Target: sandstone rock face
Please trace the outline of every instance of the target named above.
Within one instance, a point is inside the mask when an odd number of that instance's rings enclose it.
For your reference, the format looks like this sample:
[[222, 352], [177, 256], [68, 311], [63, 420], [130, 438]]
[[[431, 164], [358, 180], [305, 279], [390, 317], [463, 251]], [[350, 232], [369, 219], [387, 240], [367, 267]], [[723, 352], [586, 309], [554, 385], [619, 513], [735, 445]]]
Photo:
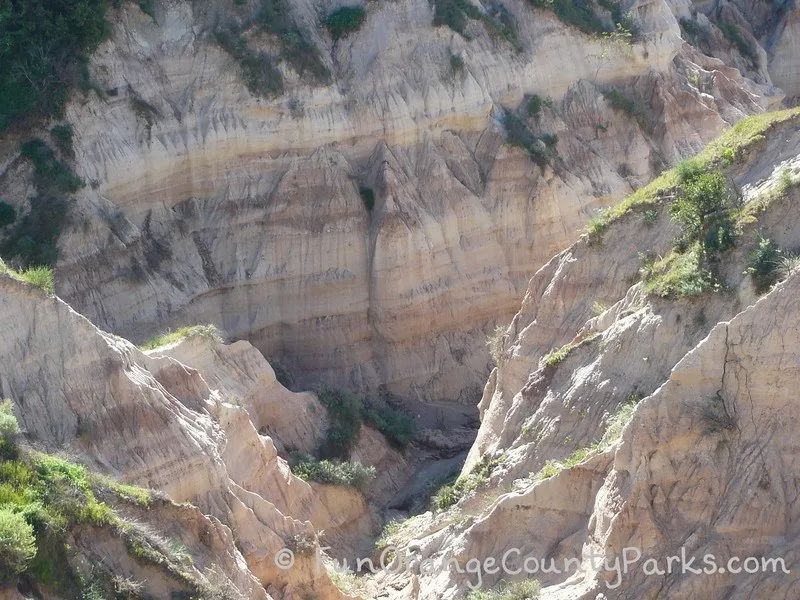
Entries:
[[[229, 345], [212, 343], [200, 336], [192, 336], [176, 344], [147, 352], [152, 358], [169, 357], [184, 365], [190, 365], [199, 372], [210, 388], [218, 392], [231, 403], [245, 409], [247, 415], [241, 415], [241, 410], [234, 413], [250, 421], [259, 434], [269, 436], [282, 453], [288, 448], [312, 452], [323, 437], [327, 423], [326, 411], [312, 392], [292, 393], [278, 383], [273, 369], [260, 353], [248, 342], [240, 341]], [[158, 372], [160, 367], [155, 367], [153, 372]]]
[[[724, 271], [727, 283], [736, 293], [726, 296], [713, 295], [700, 305], [680, 307], [646, 298], [639, 286], [630, 286], [638, 278], [642, 262], [641, 253], [665, 256], [678, 232], [663, 208], [652, 226], [644, 226], [642, 215], [632, 216], [629, 225], [620, 227], [599, 246], [586, 237], [554, 258], [532, 277], [525, 299], [505, 334], [503, 358], [486, 385], [480, 405], [482, 426], [463, 471], [467, 473], [481, 456], [507, 447], [525, 429], [535, 451], [551, 458], [554, 452], [562, 456], [596, 438], [597, 430], [575, 433], [598, 425], [631, 395], [646, 395], [657, 389], [677, 361], [707, 333], [709, 325], [730, 317], [756, 298], [748, 279], [734, 266]], [[732, 178], [746, 202], [770, 191], [782, 172], [798, 171], [800, 139], [795, 119], [772, 132], [762, 148], [752, 151], [745, 164], [734, 169]], [[787, 249], [797, 246], [797, 234], [780, 213], [779, 204], [758, 220], [763, 233]], [[548, 369], [541, 361], [548, 353], [571, 342], [591, 340], [565, 359], [566, 369]], [[577, 367], [586, 364], [590, 357], [598, 359], [591, 367], [608, 373], [604, 376], [591, 378]], [[592, 393], [591, 409], [580, 401], [566, 415], [562, 413], [568, 398], [586, 398]], [[742, 265], [748, 261], [740, 249], [729, 264]], [[542, 435], [556, 435], [551, 444], [545, 444]], [[569, 435], [573, 441], [563, 446], [563, 436]], [[552, 401], [555, 413], [545, 416]], [[522, 422], [538, 411], [543, 411], [528, 422]]]
[[[663, 204], [647, 225], [643, 211], [632, 211], [611, 224], [600, 240], [586, 236], [547, 263], [533, 277], [521, 309], [506, 332], [500, 364], [488, 380], [481, 405], [482, 425], [461, 476], [468, 477], [487, 457], [500, 461], [476, 490], [447, 510], [416, 518], [414, 539], [398, 537], [400, 547], [426, 570], [405, 574], [382, 573], [376, 579], [382, 586], [402, 590], [398, 598], [460, 598], [478, 575], [468, 562], [507, 557], [508, 572], [482, 570], [482, 588], [491, 588], [523, 566], [526, 556], [561, 566], [561, 570], [528, 574], [542, 583], [544, 599], [747, 597], [754, 586], [759, 597], [792, 598], [797, 577], [781, 570], [757, 573], [647, 575], [642, 566], [648, 558], [665, 563], [667, 556], [714, 556], [718, 567], [733, 557], [784, 558], [787, 570], [794, 571], [798, 544], [792, 513], [796, 469], [792, 429], [795, 425], [793, 376], [798, 364], [795, 321], [800, 310], [800, 275], [791, 269], [787, 280], [760, 299], [744, 269], [761, 235], [785, 249], [800, 248], [797, 184], [776, 195], [781, 179], [800, 180], [800, 131], [797, 116], [775, 127], [727, 172], [746, 206], [769, 199], [755, 221], [744, 220], [736, 247], [720, 259], [719, 270], [727, 292], [706, 293], [700, 298], [659, 298], [646, 293], [639, 279], [640, 252], [667, 253], [677, 232]], [[626, 548], [638, 548], [643, 554], [627, 574], [596, 567], [602, 559], [613, 565]], [[561, 361], [549, 362], [544, 357], [568, 343], [574, 346]]]
[[796, 97], [800, 96], [800, 84], [797, 79], [797, 74], [800, 70], [800, 9], [794, 8], [789, 10], [781, 21], [779, 33], [775, 35], [774, 40], [770, 48], [771, 54], [769, 66], [771, 76], [774, 83], [783, 89], [788, 96]]
[[782, 2], [774, 3], [757, 0], [734, 0], [730, 2], [713, 3], [714, 9], [722, 20], [742, 26], [746, 36], [759, 43], [765, 51], [763, 55], [759, 52], [759, 68], [766, 68], [772, 82], [783, 90], [787, 96], [796, 98], [799, 94], [798, 79], [798, 27], [800, 27], [800, 10], [794, 2]]
[[[780, 569], [754, 573], [694, 575], [690, 572], [646, 576], [642, 564], [652, 557], [665, 569], [667, 556], [698, 557], [692, 568], [708, 568], [702, 557], [713, 555], [716, 566], [726, 565], [731, 557], [783, 558], [789, 571], [798, 557], [797, 533], [792, 514], [793, 483], [797, 470], [792, 430], [795, 426], [793, 380], [796, 364], [797, 330], [780, 325], [800, 315], [800, 278], [794, 276], [752, 307], [717, 327], [676, 365], [663, 387], [640, 403], [620, 441], [607, 450], [551, 478], [503, 496], [480, 516], [421, 540], [417, 556], [428, 558], [440, 571], [436, 577], [421, 580], [419, 598], [455, 598], [475, 576], [459, 575], [445, 565], [454, 560], [464, 568], [470, 558], [502, 557], [510, 550], [507, 567], [521, 570], [523, 557], [534, 556], [562, 566], [573, 560], [571, 572], [530, 575], [544, 583], [542, 598], [593, 600], [599, 597], [674, 598], [749, 598], [755, 589], [759, 597], [792, 598], [797, 576]], [[611, 566], [626, 548], [638, 548], [643, 556], [624, 574], [591, 566], [604, 560]], [[501, 576], [483, 574], [484, 585], [491, 588]]]
[[[317, 543], [317, 531], [326, 531], [321, 543], [331, 546], [334, 556], [352, 556], [360, 542], [376, 534], [380, 522], [359, 491], [307, 483], [293, 476], [270, 436], [281, 437], [281, 448], [311, 446], [327, 425], [323, 409], [313, 394], [293, 394], [278, 384], [268, 363], [247, 341], [228, 346], [196, 337], [145, 355], [124, 339], [100, 331], [61, 300], [3, 275], [0, 279], [0, 309], [7, 320], [0, 343], [0, 396], [11, 397], [20, 423], [28, 438], [52, 450], [69, 450], [95, 468], [131, 482], [164, 491], [174, 500], [192, 502], [204, 512], [166, 517], [168, 527], [187, 527], [195, 520], [218, 537], [213, 554], [227, 581], [246, 597], [265, 598], [264, 585], [274, 597], [293, 598], [302, 593], [315, 593], [321, 598], [341, 598], [315, 554], [297, 554], [295, 568], [284, 571], [275, 566], [274, 553], [303, 539], [307, 545]], [[373, 431], [368, 444], [377, 458], [391, 452]], [[394, 453], [395, 474], [402, 475], [403, 458]], [[179, 360], [195, 361], [199, 369], [189, 367]]]
[[[781, 101], [765, 74], [758, 84], [682, 42], [675, 15], [687, 10], [657, 0], [630, 5], [641, 35], [631, 46], [589, 37], [559, 21], [554, 14], [515, 0], [507, 3], [524, 50], [518, 53], [473, 22], [470, 42], [448, 29], [431, 27], [432, 11], [428, 0], [404, 0], [390, 4], [370, 4], [364, 28], [333, 45], [315, 23], [331, 7], [292, 2], [293, 14], [313, 38], [335, 76], [332, 86], [309, 86], [286, 69], [286, 93], [274, 99], [254, 99], [241, 83], [233, 60], [216, 45], [210, 32], [217, 19], [244, 19], [254, 8], [182, 1], [158, 3], [155, 22], [128, 3], [116, 15], [115, 35], [93, 56], [90, 71], [98, 85], [115, 93], [104, 101], [93, 95], [75, 99], [66, 115], [76, 130], [76, 171], [92, 184], [78, 195], [72, 221], [79, 224], [62, 236], [57, 286], [60, 294], [97, 325], [138, 341], [169, 325], [212, 321], [234, 339], [248, 339], [269, 358], [279, 356], [303, 386], [321, 381], [373, 392], [380, 384], [393, 393], [426, 400], [445, 399], [475, 405], [489, 369], [484, 336], [499, 322], [507, 322], [518, 306], [531, 274], [570, 242], [592, 213], [650, 179], [657, 170], [700, 148], [729, 123]], [[537, 133], [558, 134], [556, 163], [542, 171], [521, 150], [502, 144], [501, 107], [515, 107], [526, 92], [552, 97], [553, 106], [542, 111]], [[4, 194], [23, 205], [28, 172], [7, 143]], [[611, 108], [599, 90], [616, 86], [653, 111], [639, 121]], [[358, 186], [372, 187], [377, 201], [371, 212], [365, 209]], [[450, 73], [450, 54], [462, 55], [465, 71]]]

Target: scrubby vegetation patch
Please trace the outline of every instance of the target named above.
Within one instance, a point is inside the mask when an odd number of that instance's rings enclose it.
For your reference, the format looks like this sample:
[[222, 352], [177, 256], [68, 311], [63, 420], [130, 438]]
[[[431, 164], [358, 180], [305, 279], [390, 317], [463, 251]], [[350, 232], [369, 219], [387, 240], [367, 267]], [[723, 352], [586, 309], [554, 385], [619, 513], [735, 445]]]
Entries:
[[354, 32], [358, 31], [366, 20], [366, 12], [364, 8], [360, 6], [343, 6], [336, 9], [328, 15], [325, 21], [325, 25], [334, 41], [341, 39]]
[[354, 487], [363, 491], [366, 487], [376, 476], [376, 471], [374, 467], [368, 467], [356, 462], [347, 461], [319, 460], [310, 455], [302, 453], [295, 453], [290, 463], [293, 474], [306, 481], [313, 481], [330, 485]]
[[391, 443], [399, 448], [403, 448], [411, 442], [415, 432], [414, 418], [404, 412], [394, 409], [384, 401], [373, 398], [366, 398], [345, 390], [323, 386], [317, 391], [318, 398], [328, 412], [330, 422], [325, 439], [318, 452], [321, 458], [347, 458], [357, 438], [362, 423], [366, 423], [384, 434]]
[[469, 36], [466, 30], [470, 21], [476, 21], [484, 24], [488, 32], [491, 36], [507, 41], [517, 52], [522, 51], [523, 47], [517, 36], [515, 23], [511, 14], [500, 2], [488, 3], [483, 11], [468, 0], [433, 0], [434, 13], [433, 26], [445, 26], [469, 40]]
[[221, 343], [224, 339], [220, 330], [212, 323], [207, 325], [201, 325], [187, 326], [160, 334], [152, 338], [138, 347], [143, 350], [150, 350], [162, 347], [176, 343], [184, 339], [194, 336], [200, 336], [214, 342]]
[[472, 469], [467, 476], [458, 476], [454, 481], [446, 483], [434, 494], [432, 501], [434, 507], [440, 510], [446, 510], [474, 492], [486, 483], [493, 472], [504, 461], [504, 457], [493, 458], [486, 454]]
[[523, 580], [512, 582], [503, 582], [495, 588], [488, 591], [474, 590], [469, 593], [466, 600], [537, 600], [540, 596], [541, 587], [538, 581], [534, 580]]

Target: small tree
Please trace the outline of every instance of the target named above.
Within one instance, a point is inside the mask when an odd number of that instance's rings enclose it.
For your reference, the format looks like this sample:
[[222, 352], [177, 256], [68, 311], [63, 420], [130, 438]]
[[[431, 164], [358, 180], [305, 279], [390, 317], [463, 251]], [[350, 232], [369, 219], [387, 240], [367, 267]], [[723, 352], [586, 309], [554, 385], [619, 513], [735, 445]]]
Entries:
[[326, 19], [325, 24], [330, 33], [333, 40], [336, 41], [346, 36], [350, 33], [359, 30], [366, 18], [366, 12], [361, 6], [343, 6], [332, 12]]
[[25, 571], [29, 564], [36, 554], [36, 544], [33, 529], [21, 514], [14, 512], [9, 508], [0, 508], [0, 584], [4, 579], [8, 581], [14, 576]]
[[724, 177], [721, 172], [699, 173], [689, 179], [683, 184], [681, 196], [670, 206], [670, 214], [682, 227], [684, 235], [688, 240], [696, 240], [700, 242], [705, 256], [710, 257], [731, 247], [734, 242], [734, 228], [731, 216], [731, 197]]
[[758, 293], [762, 293], [766, 291], [778, 281], [782, 259], [782, 252], [778, 247], [771, 239], [762, 237], [756, 247], [749, 256], [747, 272], [751, 275]]
[[11, 401], [7, 399], [0, 402], [0, 458], [5, 459], [15, 458], [16, 450], [16, 438], [19, 433], [19, 428], [18, 423], [12, 411]]

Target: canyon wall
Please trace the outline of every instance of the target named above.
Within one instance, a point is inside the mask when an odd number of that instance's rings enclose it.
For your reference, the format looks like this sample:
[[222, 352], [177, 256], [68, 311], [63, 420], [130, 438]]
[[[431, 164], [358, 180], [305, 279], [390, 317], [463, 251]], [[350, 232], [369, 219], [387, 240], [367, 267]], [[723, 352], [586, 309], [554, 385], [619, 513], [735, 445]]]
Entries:
[[[527, 574], [542, 583], [542, 598], [747, 598], [755, 588], [758, 597], [792, 598], [796, 584], [797, 531], [791, 516], [797, 470], [793, 432], [797, 406], [792, 380], [798, 364], [795, 339], [800, 278], [795, 257], [800, 245], [797, 202], [800, 197], [800, 112], [794, 109], [734, 153], [737, 157], [723, 171], [736, 192], [740, 230], [735, 247], [718, 258], [719, 287], [698, 295], [659, 295], [648, 289], [641, 273], [648, 256], [668, 256], [680, 231], [666, 210], [676, 188], [665, 186], [662, 200], [635, 206], [611, 222], [601, 235], [586, 235], [542, 267], [532, 279], [521, 308], [506, 331], [498, 367], [494, 369], [483, 392], [481, 429], [460, 477], [467, 481], [485, 465], [493, 465], [456, 503], [413, 518], [409, 538], [390, 539], [418, 562], [428, 560], [428, 571], [413, 576], [381, 573], [376, 580], [380, 586], [392, 585], [413, 598], [459, 598], [475, 580], [475, 573], [465, 574], [468, 561], [509, 556], [511, 572], [482, 571], [484, 590], [527, 576], [519, 570], [528, 556], [570, 568]], [[648, 557], [664, 565], [667, 557], [683, 553], [700, 561], [708, 553], [723, 569], [730, 557], [783, 558], [785, 571], [646, 574], [641, 568]], [[762, 297], [748, 268], [762, 239], [769, 239], [788, 259], [780, 276], [786, 279]], [[597, 567], [602, 559], [612, 566], [625, 548], [638, 549], [641, 559], [625, 574]]]
[[[314, 394], [289, 392], [276, 381], [273, 370], [257, 350], [244, 340], [229, 346], [198, 336], [144, 354], [126, 340], [101, 331], [57, 297], [0, 274], [0, 304], [6, 325], [0, 338], [0, 397], [9, 397], [27, 441], [47, 451], [67, 453], [93, 469], [130, 483], [158, 490], [176, 502], [190, 502], [201, 510], [177, 512], [155, 527], [174, 534], [188, 518], [186, 527], [206, 529], [215, 549], [190, 547], [200, 564], [207, 564], [210, 551], [228, 584], [243, 598], [265, 598], [264, 591], [281, 598], [296, 598], [311, 592], [322, 598], [342, 598], [315, 552], [297, 552], [294, 569], [278, 569], [273, 557], [284, 547], [328, 545], [334, 558], [353, 556], [379, 532], [380, 522], [374, 506], [357, 489], [309, 483], [293, 476], [277, 448], [314, 449], [328, 426], [328, 415]], [[381, 482], [386, 491], [402, 485], [403, 456], [391, 450], [381, 434], [367, 432], [371, 447], [367, 461], [401, 480]]]
[[[424, 400], [451, 400], [474, 406], [490, 368], [485, 336], [513, 316], [532, 274], [573, 237], [594, 213], [651, 179], [660, 169], [697, 150], [731, 122], [779, 103], [784, 94], [771, 85], [767, 62], [740, 72], [684, 43], [676, 17], [689, 12], [688, 6], [647, 1], [626, 5], [639, 32], [633, 44], [587, 35], [545, 11], [514, 0], [507, 3], [522, 50], [517, 51], [473, 19], [466, 38], [445, 27], [432, 27], [432, 6], [425, 0], [370, 4], [363, 28], [334, 43], [317, 23], [333, 6], [303, 2], [291, 3], [291, 13], [316, 46], [333, 74], [332, 83], [311, 85], [282, 63], [287, 89], [275, 98], [254, 98], [242, 83], [235, 61], [214, 42], [213, 28], [221, 21], [244, 23], [260, 8], [258, 4], [158, 2], [153, 19], [128, 3], [114, 13], [114, 36], [93, 55], [89, 67], [92, 80], [104, 93], [77, 94], [66, 114], [75, 131], [75, 169], [90, 184], [77, 194], [59, 248], [57, 292], [95, 324], [138, 342], [169, 326], [213, 322], [233, 339], [246, 339], [294, 373], [301, 387], [323, 382], [374, 392], [380, 385], [392, 393]], [[537, 133], [558, 135], [556, 161], [541, 169], [520, 149], [504, 143], [502, 108], [516, 108], [526, 93], [553, 99], [536, 122]], [[3, 193], [25, 211], [31, 167], [16, 154], [17, 137], [3, 139]], [[639, 119], [611, 107], [601, 92], [613, 87], [649, 109]], [[365, 185], [374, 191], [375, 207], [367, 211], [358, 190]], [[275, 40], [253, 33], [250, 45], [269, 49]], [[453, 73], [450, 56], [461, 56], [464, 68]]]

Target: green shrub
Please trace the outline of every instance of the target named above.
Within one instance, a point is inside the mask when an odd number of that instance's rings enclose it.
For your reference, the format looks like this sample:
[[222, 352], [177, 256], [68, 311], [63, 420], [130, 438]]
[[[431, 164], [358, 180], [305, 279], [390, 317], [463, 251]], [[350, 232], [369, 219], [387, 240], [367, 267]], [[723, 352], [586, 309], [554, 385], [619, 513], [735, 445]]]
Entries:
[[152, 490], [136, 486], [121, 483], [107, 476], [87, 472], [86, 478], [90, 486], [98, 493], [104, 494], [109, 493], [123, 501], [136, 506], [146, 509], [150, 507], [154, 499], [154, 494]]
[[346, 458], [354, 444], [360, 430], [363, 408], [363, 398], [345, 390], [331, 388], [324, 386], [318, 390], [317, 394], [320, 401], [327, 410], [330, 420], [326, 438], [320, 449], [320, 453], [323, 458]]
[[61, 115], [71, 87], [77, 82], [80, 58], [89, 54], [109, 35], [110, 27], [106, 17], [107, 0], [27, 0], [0, 3], [0, 63], [3, 67], [0, 71], [0, 133], [15, 120], [26, 116], [41, 117]]
[[330, 81], [330, 72], [322, 60], [322, 56], [317, 48], [300, 29], [293, 20], [290, 10], [284, 0], [265, 0], [262, 4], [257, 20], [263, 30], [271, 34], [278, 36], [281, 48], [280, 55], [283, 60], [287, 61], [301, 77], [306, 76], [317, 82], [326, 83]]
[[486, 13], [479, 13], [477, 18], [483, 22], [491, 36], [505, 40], [512, 48], [518, 52], [522, 52], [524, 47], [518, 38], [516, 25], [513, 15], [502, 3], [496, 2], [490, 2], [485, 5]]
[[525, 103], [528, 115], [538, 120], [541, 110], [543, 103], [542, 98], [538, 95], [535, 94], [528, 97]]
[[369, 424], [386, 436], [390, 443], [397, 447], [404, 447], [411, 441], [415, 432], [415, 424], [412, 417], [389, 406], [381, 400], [364, 398], [345, 390], [321, 386], [317, 393], [319, 400], [327, 410], [330, 421], [326, 436], [318, 451], [321, 458], [347, 458], [358, 436], [362, 422]]
[[583, 32], [589, 34], [599, 34], [609, 30], [598, 17], [592, 12], [590, 3], [580, 4], [572, 0], [553, 0], [552, 5], [555, 13], [564, 23], [574, 26]]
[[84, 182], [67, 166], [56, 158], [54, 151], [41, 139], [36, 138], [24, 142], [21, 147], [21, 155], [33, 162], [35, 169], [35, 184], [39, 193], [60, 193], [67, 194], [76, 192], [84, 186]]
[[[727, 130], [690, 161], [698, 165], [701, 170], [718, 166], [722, 161], [721, 153], [730, 149], [737, 157], [745, 149], [764, 140], [766, 132], [780, 124], [790, 122], [800, 116], [800, 107], [759, 114], [743, 118]], [[658, 204], [670, 196], [679, 184], [677, 169], [671, 169], [663, 173], [647, 185], [642, 187], [609, 210], [608, 221], [612, 222], [639, 207], [645, 207]]]
[[469, 20], [461, 4], [458, 0], [434, 0], [434, 11], [433, 26], [446, 26], [457, 33], [464, 35]]
[[43, 265], [54, 266], [58, 258], [57, 244], [63, 224], [67, 216], [68, 206], [67, 200], [63, 196], [38, 194], [28, 199], [31, 209], [22, 219], [18, 220], [10, 235], [4, 242], [0, 248], [0, 253], [15, 257], [21, 265]]
[[566, 458], [561, 461], [552, 459], [547, 461], [540, 471], [534, 477], [535, 480], [547, 479], [556, 475], [566, 468], [572, 468], [585, 460], [591, 453], [593, 449], [587, 448], [581, 448], [574, 451]]
[[313, 481], [326, 484], [353, 487], [362, 490], [375, 478], [376, 472], [375, 467], [366, 467], [359, 463], [353, 462], [336, 462], [328, 460], [318, 460], [306, 454], [296, 454], [292, 457], [291, 466], [293, 474], [306, 481]]
[[675, 172], [679, 184], [683, 184], [687, 183], [695, 179], [706, 171], [706, 166], [703, 161], [695, 157], [681, 161], [676, 167]]
[[750, 254], [748, 262], [748, 268], [746, 272], [750, 274], [755, 285], [757, 293], [763, 293], [769, 290], [778, 281], [782, 262], [782, 252], [772, 240], [761, 237], [756, 247]]
[[590, 244], [596, 244], [602, 241], [603, 236], [608, 226], [607, 212], [601, 211], [599, 214], [591, 218], [587, 224], [586, 230]]
[[[503, 124], [507, 133], [507, 143], [524, 149], [533, 161], [543, 169], [547, 165], [551, 163], [555, 155], [551, 147], [546, 144], [544, 140], [534, 135], [528, 127], [524, 120], [512, 111], [506, 109], [503, 113]], [[552, 142], [557, 141], [557, 137], [548, 137], [547, 139]]]
[[450, 480], [445, 482], [433, 496], [432, 501], [434, 507], [440, 510], [446, 510], [460, 501], [488, 482], [493, 471], [504, 461], [503, 457], [493, 459], [488, 454], [483, 456], [479, 462], [475, 464], [469, 474], [465, 476], [458, 476], [454, 481]]
[[540, 597], [541, 587], [538, 581], [534, 580], [524, 580], [512, 582], [504, 582], [496, 588], [489, 591], [474, 590], [469, 593], [466, 600], [536, 600]]
[[539, 138], [547, 147], [551, 149], [555, 147], [558, 141], [558, 134], [542, 134]]
[[381, 432], [393, 446], [400, 448], [407, 446], [412, 440], [416, 431], [415, 421], [411, 416], [390, 407], [384, 402], [372, 399], [365, 399], [362, 414], [364, 422]]
[[548, 367], [553, 367], [565, 360], [570, 353], [576, 346], [575, 344], [568, 343], [557, 349], [553, 350], [545, 357], [544, 362]]
[[[129, 597], [114, 594], [121, 589], [113, 584], [118, 578], [104, 566], [94, 565], [90, 573], [76, 571], [73, 565], [83, 561], [80, 548], [71, 543], [75, 526], [106, 527], [112, 535], [122, 537], [132, 557], [169, 572], [170, 576], [198, 591], [202, 585], [186, 569], [192, 565], [191, 558], [184, 550], [180, 555], [168, 541], [139, 524], [121, 518], [113, 507], [103, 500], [108, 498], [147, 508], [152, 498], [150, 491], [114, 482], [108, 478], [92, 474], [82, 466], [58, 457], [28, 450], [17, 460], [0, 460], [0, 512], [8, 511], [22, 518], [32, 536], [23, 536], [28, 542], [35, 536], [35, 556], [31, 556], [24, 568], [27, 581], [58, 591], [60, 597], [76, 600], [80, 598]], [[7, 539], [0, 522], [0, 575], [9, 573], [3, 546]]]
[[738, 26], [732, 23], [723, 22], [716, 24], [728, 40], [739, 52], [747, 60], [755, 67], [758, 63], [758, 54], [752, 42], [747, 38], [743, 34]]
[[638, 404], [641, 400], [641, 396], [636, 394], [631, 394], [627, 399], [625, 403], [620, 407], [611, 420], [601, 441], [602, 445], [610, 444], [619, 439], [624, 428], [631, 419], [635, 411]]
[[635, 102], [629, 99], [616, 89], [602, 90], [602, 95], [609, 103], [612, 108], [616, 110], [624, 113], [630, 116], [637, 116], [638, 112], [638, 108]]
[[462, 56], [458, 54], [452, 53], [449, 60], [451, 74], [455, 76], [463, 72], [465, 65], [464, 61]]
[[799, 182], [794, 180], [787, 169], [782, 169], [778, 177], [778, 181], [774, 192], [777, 197], [782, 197], [787, 194], [790, 189]]
[[511, 15], [505, 8], [498, 4], [490, 5], [486, 12], [483, 12], [468, 0], [433, 0], [434, 10], [433, 26], [445, 26], [467, 38], [466, 28], [471, 19], [482, 22], [486, 27], [490, 35], [504, 39], [518, 52], [524, 49], [518, 39]]
[[157, 108], [148, 102], [131, 88], [129, 88], [129, 105], [137, 120], [144, 123], [147, 141], [150, 142], [152, 128], [161, 115]]
[[62, 154], [64, 156], [68, 158], [74, 157], [73, 140], [73, 129], [71, 124], [67, 123], [54, 126], [51, 130], [51, 135], [56, 146]]
[[286, 547], [290, 549], [296, 555], [307, 555], [315, 553], [318, 547], [318, 543], [316, 537], [312, 534], [302, 533], [298, 533], [291, 536], [286, 542]]
[[735, 158], [735, 152], [733, 148], [727, 147], [722, 147], [720, 154], [720, 163], [722, 167], [727, 167], [734, 163], [733, 162]]
[[784, 280], [797, 271], [800, 267], [800, 256], [795, 254], [788, 254], [781, 257], [777, 271], [779, 281], [780, 280]]
[[359, 6], [344, 6], [335, 10], [329, 14], [325, 21], [325, 25], [334, 41], [341, 39], [347, 36], [348, 34], [359, 30], [366, 19], [366, 12], [364, 8]]
[[66, 196], [79, 190], [85, 183], [68, 166], [56, 158], [55, 152], [42, 139], [31, 139], [21, 144], [21, 155], [33, 163], [35, 171], [34, 178], [37, 194], [29, 199], [30, 210], [17, 224], [0, 249], [1, 254], [15, 257], [22, 266], [37, 265], [53, 266], [57, 260], [57, 243], [67, 212], [67, 203]]
[[645, 224], [649, 227], [653, 225], [657, 221], [659, 213], [657, 209], [648, 209], [643, 212], [643, 219]]
[[0, 567], [0, 581], [5, 577], [7, 583], [12, 576], [23, 573], [36, 554], [36, 544], [32, 526], [26, 522], [24, 516], [7, 508], [0, 507]]
[[699, 241], [705, 258], [709, 258], [732, 247], [735, 240], [735, 231], [732, 210], [732, 199], [724, 176], [719, 171], [697, 174], [683, 182], [676, 200], [670, 206], [669, 211], [673, 219], [680, 224], [686, 241]]
[[155, 20], [155, 0], [137, 0], [137, 3], [141, 11]]
[[23, 281], [41, 288], [50, 294], [54, 294], [53, 270], [49, 267], [31, 267], [22, 271], [18, 271], [8, 267], [4, 261], [0, 258], [0, 274], [7, 275], [19, 281]]
[[[13, 413], [10, 399], [5, 399], [0, 404], [0, 460], [6, 460], [15, 458], [16, 454], [16, 439], [20, 432], [17, 420]], [[3, 500], [0, 500], [1, 505]]]
[[13, 224], [16, 219], [16, 211], [13, 206], [3, 201], [0, 201], [0, 228], [4, 227], [8, 225]]
[[713, 274], [704, 264], [699, 243], [695, 243], [683, 252], [672, 251], [665, 257], [645, 269], [644, 288], [646, 292], [662, 297], [684, 297], [700, 295], [711, 290], [718, 289], [719, 285]]
[[55, 265], [58, 255], [57, 244], [67, 213], [67, 201], [64, 196], [78, 191], [84, 185], [83, 181], [72, 169], [56, 158], [55, 152], [43, 141], [37, 138], [26, 141], [21, 147], [21, 154], [35, 165], [34, 184], [38, 193], [29, 199], [30, 210], [19, 222], [0, 248], [1, 253], [16, 257], [22, 265]]
[[530, 0], [531, 4], [539, 8], [551, 10], [558, 16], [560, 20], [566, 24], [570, 25], [589, 35], [597, 35], [614, 29], [610, 29], [602, 22], [593, 11], [590, 3], [579, 3], [572, 0]]
[[42, 289], [48, 293], [53, 294], [54, 292], [54, 281], [53, 270], [51, 267], [43, 266], [37, 266], [35, 267], [30, 267], [20, 273], [21, 279], [26, 282]]
[[173, 344], [184, 339], [194, 336], [199, 336], [216, 343], [221, 343], [224, 339], [220, 330], [213, 324], [202, 325], [186, 326], [160, 334], [152, 338], [138, 347], [142, 350], [150, 350]]
[[371, 212], [374, 207], [375, 201], [375, 195], [373, 189], [367, 186], [359, 186], [359, 193], [362, 199], [364, 205], [367, 211]]
[[623, 3], [610, 0], [598, 0], [598, 4], [607, 10], [611, 13], [612, 24], [616, 26], [618, 30], [622, 29], [629, 32], [632, 36], [636, 34], [636, 29], [631, 11], [623, 12]]
[[265, 51], [256, 52], [250, 48], [238, 29], [234, 28], [218, 28], [215, 32], [215, 37], [218, 44], [236, 60], [240, 68], [242, 78], [249, 91], [255, 96], [271, 97], [281, 94], [284, 89], [283, 77], [280, 71], [275, 65], [273, 60]]

